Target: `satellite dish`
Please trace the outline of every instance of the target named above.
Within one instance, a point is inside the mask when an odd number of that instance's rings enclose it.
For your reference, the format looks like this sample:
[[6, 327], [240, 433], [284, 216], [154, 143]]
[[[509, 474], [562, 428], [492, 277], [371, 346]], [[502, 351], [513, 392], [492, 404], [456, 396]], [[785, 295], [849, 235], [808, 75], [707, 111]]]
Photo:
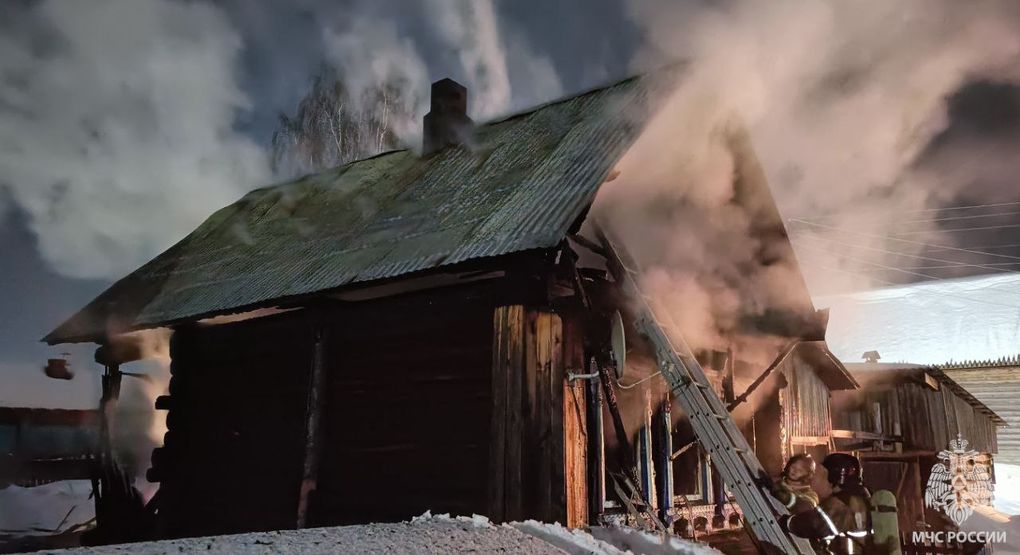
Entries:
[[614, 363], [616, 377], [618, 380], [623, 378], [626, 362], [626, 341], [623, 318], [620, 311], [615, 311], [611, 318], [611, 335], [610, 339], [611, 347], [611, 356]]

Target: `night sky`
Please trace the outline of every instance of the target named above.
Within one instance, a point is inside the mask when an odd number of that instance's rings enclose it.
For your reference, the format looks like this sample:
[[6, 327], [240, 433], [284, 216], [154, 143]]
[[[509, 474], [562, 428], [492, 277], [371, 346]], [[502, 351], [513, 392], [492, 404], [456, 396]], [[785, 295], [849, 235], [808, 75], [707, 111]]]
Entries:
[[[349, 31], [358, 24], [357, 13], [391, 22], [398, 37], [409, 42], [424, 62], [429, 81], [445, 77], [466, 80], [460, 55], [431, 21], [434, 2], [267, 2], [257, 4], [234, 0], [215, 4], [240, 39], [235, 78], [249, 105], [233, 115], [232, 129], [259, 147], [268, 147], [280, 113], [292, 113], [308, 88], [309, 77], [323, 64], [329, 62], [322, 30], [325, 25]], [[66, 350], [38, 343], [42, 336], [112, 283], [123, 272], [86, 279], [67, 277], [75, 272], [60, 271], [41, 254], [39, 236], [24, 201], [16, 200], [4, 159], [0, 157], [0, 386], [0, 406], [93, 406], [97, 395], [90, 345], [68, 349], [81, 378], [60, 384], [41, 376], [43, 361]], [[624, 0], [494, 1], [495, 20], [507, 55], [512, 96], [502, 111], [509, 112], [552, 99], [542, 96], [548, 88], [532, 87], [516, 60], [515, 45], [527, 45], [532, 55], [547, 60], [559, 81], [560, 94], [569, 94], [627, 76], [634, 71], [636, 55], [654, 48], [644, 31], [629, 15]], [[965, 148], [970, 163], [980, 167], [967, 177], [969, 185], [958, 189], [943, 203], [947, 207], [1001, 203], [1000, 216], [980, 220], [987, 230], [960, 232], [952, 230], [980, 218], [940, 221], [956, 243], [1000, 255], [1020, 257], [1020, 230], [1016, 226], [1020, 205], [1004, 204], [1020, 201], [1019, 188], [1012, 180], [1003, 181], [1002, 158], [1020, 146], [1020, 92], [1011, 74], [995, 79], [984, 75], [968, 81], [944, 99], [948, 122], [913, 162], [918, 167], [948, 172], [944, 156]], [[32, 71], [18, 73], [2, 61], [5, 41], [32, 46], [25, 51], [46, 51], [47, 38], [58, 32], [41, 23], [37, 12], [46, 2], [16, 2], [0, 5], [0, 81], [16, 89], [18, 80], [33, 79]], [[919, 268], [914, 273], [940, 277], [1017, 269], [1020, 258], [965, 256], [966, 268], [936, 268], [937, 263], [900, 260], [896, 267]], [[111, 220], [89, 223], [114, 233], [130, 233]], [[987, 217], [985, 212], [951, 210], [930, 215]], [[0, 93], [0, 114], [20, 108]], [[886, 278], [893, 282], [917, 281], [924, 276], [905, 274]], [[53, 214], [51, 222], [88, 215], [69, 212]], [[924, 255], [935, 258], [961, 254], [928, 249]], [[75, 103], [78, 93], [67, 83], [66, 102]], [[220, 207], [220, 202], [206, 206], [207, 214]], [[723, 2], [688, 2], [693, 5], [715, 5]], [[361, 56], [370, 61], [374, 52], [365, 52]], [[998, 170], [983, 172], [984, 165]]]

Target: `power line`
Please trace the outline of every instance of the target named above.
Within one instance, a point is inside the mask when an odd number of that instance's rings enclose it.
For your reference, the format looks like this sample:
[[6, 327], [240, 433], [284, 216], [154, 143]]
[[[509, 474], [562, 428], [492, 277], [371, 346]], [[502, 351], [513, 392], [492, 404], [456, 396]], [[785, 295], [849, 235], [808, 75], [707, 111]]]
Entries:
[[1020, 211], [1010, 211], [1008, 212], [1000, 212], [989, 214], [984, 214], [961, 216], [956, 216], [941, 218], [914, 220], [909, 220], [896, 223], [898, 224], [931, 223], [949, 221], [953, 221], [984, 218], [1006, 216], [1020, 215]]
[[815, 223], [804, 220], [795, 219], [790, 221], [796, 223], [801, 223], [811, 226], [863, 237], [895, 241], [903, 243], [954, 251], [976, 254], [992, 257], [1016, 260], [1020, 260], [1020, 256], [992, 253], [945, 245], [941, 245], [888, 236], [860, 232], [823, 224]]
[[[947, 211], [954, 210], [962, 210], [997, 207], [1012, 206], [1020, 206], [1020, 201], [1011, 202], [993, 203], [972, 205], [952, 206], [937, 208], [920, 209], [901, 211], [889, 211], [880, 209], [859, 211], [854, 213], [855, 217], [863, 217], [869, 214], [899, 216], [906, 214], [912, 214]], [[816, 221], [831, 218], [832, 215], [809, 219], [803, 218], [796, 218], [794, 219], [805, 221]]]
[[[986, 245], [967, 245], [963, 248], [974, 249], [981, 249], [1004, 248], [1015, 248], [1020, 247], [1020, 243], [1016, 243], [1012, 244]], [[932, 247], [938, 250], [944, 247]]]
[[[967, 267], [973, 265], [957, 263], [955, 264], [940, 265], [918, 266], [906, 268], [911, 270], [932, 269], [943, 269]], [[1005, 262], [1003, 263], [993, 263], [986, 265], [979, 266], [979, 267], [994, 266], [1005, 266], [1020, 265], [1020, 262]]]
[[[956, 299], [971, 302], [1015, 309], [1020, 311], [1020, 306], [1010, 305], [955, 295], [948, 293], [941, 292], [924, 289], [916, 289], [917, 292], [924, 293], [931, 295]], [[882, 284], [897, 287], [909, 286], [915, 284], [907, 283], [900, 283], [877, 278], [865, 273], [841, 268], [835, 268], [823, 265], [815, 264], [814, 266], [823, 270], [833, 271], [860, 276]]]
[[[814, 248], [831, 256], [841, 257], [845, 259], [860, 263], [874, 266], [893, 271], [896, 271], [922, 277], [932, 281], [942, 281], [955, 278], [944, 278], [927, 274], [921, 273], [908, 269], [876, 263], [838, 253], [835, 253], [820, 247], [816, 247], [812, 245], [801, 245], [810, 248]], [[1017, 291], [1000, 289], [995, 287], [986, 287], [986, 289], [1000, 292], [1009, 295], [1014, 295], [1018, 293]], [[1000, 304], [989, 301], [978, 301], [990, 304]], [[1015, 274], [1014, 270], [1007, 273]]]
[[[858, 272], [841, 268], [836, 268], [820, 264], [815, 264], [814, 267], [827, 271], [837, 272], [866, 278], [875, 282], [894, 287], [901, 287], [913, 285], [909, 283], [902, 283], [885, 280], [871, 276], [862, 272]], [[971, 302], [983, 304], [987, 304], [1020, 310], [1020, 306], [1007, 305], [998, 303], [994, 303], [966, 297], [924, 289], [914, 289], [919, 293], [927, 294], [933, 296], [951, 298]]]
[[[870, 247], [836, 240], [831, 238], [812, 236], [803, 236], [793, 241], [802, 241], [805, 239], [812, 239], [831, 242], [836, 244], [898, 256], [944, 263], [957, 264], [952, 267], [971, 267], [1001, 272], [1014, 272], [1012, 270], [994, 267], [991, 265], [973, 264], [951, 260], [910, 254], [887, 250], [875, 247]], [[1005, 264], [1020, 264], [1019, 261]]]
[[1012, 228], [1020, 228], [1020, 224], [1007, 224], [1009, 225], [987, 226], [968, 228], [954, 228], [944, 229], [926, 230], [902, 232], [897, 232], [891, 235], [894, 236], [901, 236], [923, 234], [936, 232], [940, 233], [959, 232], [966, 232], [1001, 229]]
[[[850, 256], [831, 252], [820, 247], [813, 247], [808, 245], [808, 247], [814, 248], [832, 256], [841, 258], [862, 264], [865, 264], [892, 271], [894, 271], [925, 278], [932, 281], [945, 281], [945, 278], [892, 266], [882, 264], [865, 260]], [[973, 298], [977, 302], [983, 302], [987, 304], [991, 304], [1003, 306], [1012, 306], [1010, 305], [1004, 305], [990, 301], [981, 301]], [[1002, 291], [1003, 293], [1014, 294], [1016, 292], [1008, 291], [1010, 292]]]

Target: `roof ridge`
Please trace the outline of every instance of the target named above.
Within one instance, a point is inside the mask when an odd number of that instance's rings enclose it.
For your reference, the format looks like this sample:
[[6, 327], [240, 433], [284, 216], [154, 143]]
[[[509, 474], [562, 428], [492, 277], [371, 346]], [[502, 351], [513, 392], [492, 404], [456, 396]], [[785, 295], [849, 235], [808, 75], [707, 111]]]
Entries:
[[[252, 191], [215, 212], [179, 242], [115, 283], [42, 339], [49, 344], [100, 340], [110, 333], [178, 324], [197, 318], [304, 300], [326, 291], [528, 250], [554, 248], [589, 204], [614, 165], [636, 139], [653, 110], [648, 89], [653, 79], [639, 78], [535, 109], [570, 117], [552, 117], [533, 127], [524, 118], [481, 127], [480, 145], [508, 145], [499, 156], [480, 156], [466, 148], [449, 148], [423, 159], [409, 150], [393, 151]], [[295, 196], [275, 199], [272, 194], [294, 187]]]
[[[677, 70], [685, 63], [678, 61], [650, 70], [630, 75], [626, 77], [586, 88], [574, 93], [566, 94], [556, 98], [512, 112], [497, 116], [492, 119], [478, 123], [475, 127], [483, 127], [497, 124], [528, 115], [557, 104], [568, 102], [584, 96], [596, 93], [656, 74]], [[414, 151], [413, 148], [408, 147], [388, 150], [338, 165], [307, 173], [297, 177], [276, 183], [270, 184], [253, 190], [271, 189], [313, 176], [347, 167], [387, 155], [407, 151]]]
[[933, 367], [941, 369], [957, 369], [980, 368], [1015, 366], [1020, 366], [1020, 354], [1010, 356], [1003, 356], [996, 359], [967, 359], [959, 361], [955, 361], [951, 360], [945, 363], [933, 365]]

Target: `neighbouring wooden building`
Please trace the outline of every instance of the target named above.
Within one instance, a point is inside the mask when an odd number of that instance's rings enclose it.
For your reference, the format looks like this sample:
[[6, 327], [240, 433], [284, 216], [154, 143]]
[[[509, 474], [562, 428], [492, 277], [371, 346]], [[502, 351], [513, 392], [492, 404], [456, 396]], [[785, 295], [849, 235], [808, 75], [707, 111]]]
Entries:
[[943, 372], [1003, 419], [1007, 426], [998, 428], [996, 462], [1020, 465], [1020, 401], [1020, 357], [1014, 356], [995, 360], [954, 362], [936, 366]]
[[92, 459], [97, 451], [99, 418], [98, 412], [94, 410], [78, 410], [11, 407], [0, 407], [0, 490], [12, 484], [23, 486], [34, 486], [62, 480], [88, 479], [92, 477]]
[[924, 508], [924, 491], [932, 468], [940, 451], [947, 449], [958, 434], [976, 451], [993, 455], [999, 452], [997, 432], [1007, 422], [938, 367], [892, 363], [847, 363], [847, 367], [862, 387], [859, 391], [839, 392], [833, 396], [835, 446], [841, 450], [855, 452], [863, 459], [865, 480], [871, 489], [888, 489], [897, 496], [901, 531], [924, 530], [926, 526], [947, 524], [939, 516]]
[[[610, 364], [616, 313], [628, 335], [629, 365], [653, 359], [651, 347], [634, 335], [628, 305], [600, 260], [598, 242], [581, 232], [596, 193], [654, 113], [656, 79], [642, 76], [473, 128], [468, 147], [457, 144], [465, 123], [466, 90], [448, 79], [434, 84], [432, 113], [426, 120], [424, 154], [397, 150], [251, 193], [216, 213], [187, 237], [113, 286], [45, 338], [49, 342], [113, 342], [117, 333], [160, 327], [172, 328], [170, 396], [159, 398], [156, 408], [169, 411], [164, 445], [153, 453], [149, 478], [161, 484], [155, 499], [160, 535], [167, 537], [406, 519], [425, 512], [486, 515], [499, 522], [531, 518], [580, 526], [626, 510], [613, 484], [624, 460], [634, 460], [649, 509], [672, 519], [723, 516], [722, 528], [735, 509], [702, 449], [681, 447], [695, 439], [679, 407], [662, 395], [661, 380], [636, 384], [592, 379]], [[699, 353], [722, 400], [735, 404], [734, 415], [770, 473], [778, 474], [784, 456], [804, 450], [824, 453], [832, 443], [830, 393], [857, 386], [824, 345], [825, 314], [815, 311], [802, 281], [788, 284], [797, 307], [766, 307], [742, 325], [741, 336], [773, 341], [772, 365], [744, 356], [737, 337], [728, 353]], [[796, 264], [781, 219], [745, 138], [734, 139], [741, 160], [733, 202], [750, 213], [765, 262]]]

